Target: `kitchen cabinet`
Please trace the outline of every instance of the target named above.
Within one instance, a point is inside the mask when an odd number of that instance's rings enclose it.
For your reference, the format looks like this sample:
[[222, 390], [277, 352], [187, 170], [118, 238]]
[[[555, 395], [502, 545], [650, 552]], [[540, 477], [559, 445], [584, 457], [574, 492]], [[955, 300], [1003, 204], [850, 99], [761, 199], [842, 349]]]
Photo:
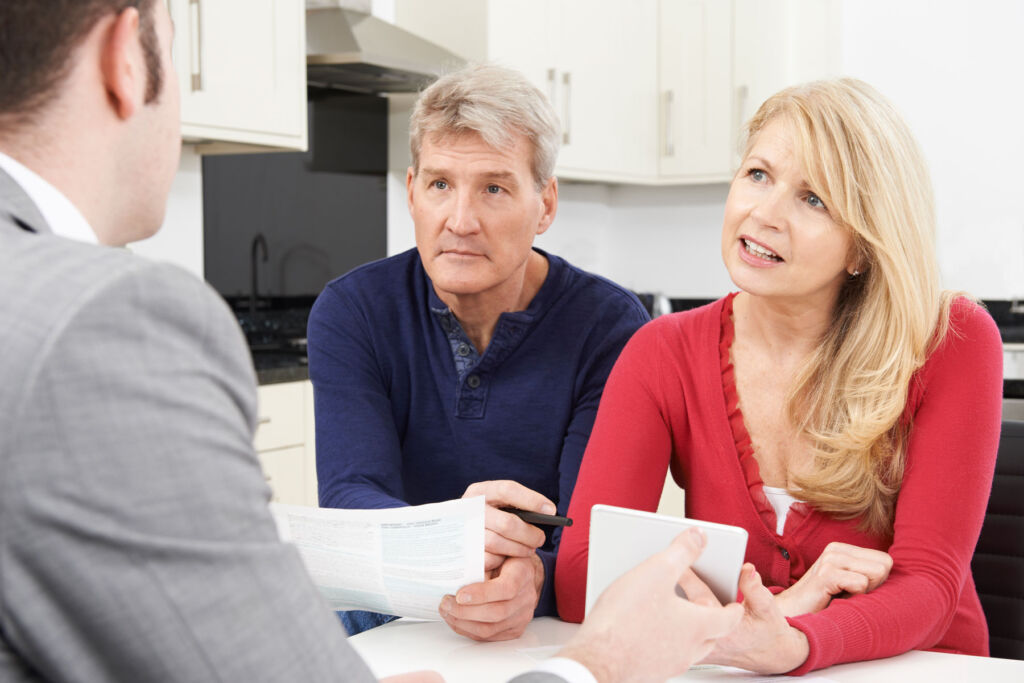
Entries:
[[732, 81], [733, 53], [732, 31], [734, 16], [732, 4], [721, 0], [660, 0], [659, 5], [658, 38], [658, 77], [660, 106], [657, 119], [660, 136], [657, 142], [658, 180], [662, 182], [711, 182], [729, 179], [733, 167], [733, 153], [740, 125], [734, 113], [734, 89]]
[[657, 88], [655, 31], [657, 3], [645, 1], [627, 3], [586, 0], [549, 1], [533, 3], [490, 2], [488, 6], [488, 59], [518, 68], [551, 99], [562, 125], [562, 145], [558, 162], [559, 176], [589, 180], [619, 179], [625, 182], [642, 180], [656, 172], [651, 151], [655, 146], [656, 129], [641, 124], [655, 115], [653, 94]]
[[307, 145], [305, 37], [305, 3], [301, 0], [169, 0], [169, 8], [176, 28], [173, 49], [181, 96], [182, 134], [185, 142], [197, 143], [200, 152], [305, 150]]
[[396, 0], [396, 23], [473, 61], [492, 61], [519, 69], [550, 98], [563, 125], [563, 144], [556, 171], [561, 178], [621, 183], [668, 184], [717, 182], [729, 179], [735, 166], [740, 126], [766, 96], [790, 83], [831, 75], [838, 27], [836, 0], [641, 0], [627, 3], [604, 0], [520, 0], [516, 2], [467, 0]]
[[[787, 86], [818, 79], [839, 75], [841, 20], [841, 8], [838, 0], [733, 0], [733, 56], [734, 115], [737, 131], [768, 97]], [[739, 149], [734, 153], [738, 163]]]
[[518, 69], [550, 98], [562, 125], [562, 145], [556, 171], [561, 178], [642, 182], [656, 174], [655, 151], [657, 131], [651, 120], [656, 115], [657, 3], [651, 0], [626, 3], [603, 0], [520, 0], [516, 2], [465, 0], [441, 0], [424, 4], [415, 0], [396, 0], [396, 23], [473, 61], [491, 61]]
[[312, 392], [311, 381], [301, 381], [259, 386], [258, 424], [254, 442], [258, 457], [271, 490], [273, 502], [317, 506], [317, 493]]

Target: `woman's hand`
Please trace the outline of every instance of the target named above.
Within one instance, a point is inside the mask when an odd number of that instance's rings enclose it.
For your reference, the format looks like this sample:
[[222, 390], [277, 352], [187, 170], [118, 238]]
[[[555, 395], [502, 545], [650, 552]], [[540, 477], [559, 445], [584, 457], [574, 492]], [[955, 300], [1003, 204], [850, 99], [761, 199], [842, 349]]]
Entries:
[[545, 542], [545, 533], [537, 527], [523, 521], [518, 517], [498, 508], [506, 506], [547, 514], [556, 514], [556, 505], [543, 495], [511, 480], [496, 480], [473, 483], [466, 490], [462, 497], [467, 498], [483, 495], [486, 501], [485, 518], [485, 571], [497, 570], [507, 557], [529, 558], [535, 554], [535, 550]]
[[728, 634], [717, 641], [713, 650], [702, 662], [737, 667], [764, 674], [775, 674], [788, 672], [802, 665], [809, 653], [809, 646], [805, 634], [790, 626], [775, 602], [775, 598], [763, 584], [753, 565], [745, 563], [740, 576], [739, 587], [744, 597], [744, 615], [738, 626]]
[[841, 593], [854, 595], [868, 592], [875, 589], [887, 579], [892, 567], [891, 555], [882, 551], [832, 541], [825, 549], [808, 571], [792, 586], [775, 596], [776, 603], [784, 616], [796, 616], [820, 611], [827, 607], [833, 597]]

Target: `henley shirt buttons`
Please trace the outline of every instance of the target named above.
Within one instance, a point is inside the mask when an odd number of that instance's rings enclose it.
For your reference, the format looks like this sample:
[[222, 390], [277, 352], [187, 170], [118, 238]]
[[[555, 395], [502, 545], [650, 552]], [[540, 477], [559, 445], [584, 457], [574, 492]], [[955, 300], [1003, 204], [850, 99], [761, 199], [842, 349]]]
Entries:
[[457, 355], [464, 357], [469, 355], [470, 351], [468, 344], [464, 343], [460, 343], [457, 349]]
[[779, 549], [781, 554], [784, 559], [788, 561], [790, 558], [790, 554], [788, 550], [786, 548], [780, 547]]
[[478, 388], [481, 382], [480, 377], [474, 374], [475, 375], [470, 375], [467, 379], [467, 383], [470, 388], [474, 389]]

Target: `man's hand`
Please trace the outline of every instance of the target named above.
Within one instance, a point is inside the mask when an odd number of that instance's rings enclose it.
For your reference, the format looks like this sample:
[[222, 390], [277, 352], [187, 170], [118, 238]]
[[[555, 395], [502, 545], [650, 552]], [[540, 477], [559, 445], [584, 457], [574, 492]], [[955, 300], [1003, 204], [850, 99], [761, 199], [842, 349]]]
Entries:
[[379, 683], [445, 683], [444, 679], [439, 672], [428, 670], [417, 671], [404, 673], [382, 678], [379, 681]]
[[744, 597], [743, 608], [743, 617], [738, 626], [727, 635], [716, 642], [714, 648], [702, 662], [737, 667], [764, 674], [775, 674], [788, 672], [803, 664], [809, 653], [809, 645], [805, 634], [789, 625], [771, 593], [763, 584], [760, 576], [752, 564], [745, 564], [741, 571], [739, 587]]
[[775, 596], [776, 602], [784, 616], [796, 616], [820, 611], [826, 607], [834, 596], [844, 592], [851, 595], [865, 593], [875, 589], [887, 579], [893, 564], [891, 556], [882, 551], [836, 542], [828, 544], [823, 552], [805, 574], [794, 585]]
[[518, 638], [532, 619], [544, 580], [544, 568], [540, 558], [534, 553], [529, 557], [510, 557], [485, 581], [463, 587], [455, 596], [445, 596], [439, 608], [440, 615], [456, 633], [479, 641], [494, 641]]
[[556, 514], [556, 505], [544, 496], [514, 481], [508, 480], [496, 480], [471, 484], [462, 497], [466, 498], [484, 495], [486, 500], [485, 521], [485, 571], [491, 571], [500, 568], [507, 557], [528, 558], [535, 555], [535, 550], [545, 542], [545, 532], [498, 508], [506, 506], [547, 514]]
[[[680, 534], [667, 549], [653, 556], [618, 579], [601, 595], [579, 630], [559, 654], [576, 660], [588, 667], [600, 683], [629, 680], [664, 680], [684, 672], [691, 664], [711, 651], [716, 639], [730, 632], [743, 617], [743, 608], [737, 604], [721, 607], [710, 590], [689, 570], [706, 543], [703, 533], [694, 528]], [[677, 585], [684, 590], [689, 600], [681, 598], [676, 592]]]

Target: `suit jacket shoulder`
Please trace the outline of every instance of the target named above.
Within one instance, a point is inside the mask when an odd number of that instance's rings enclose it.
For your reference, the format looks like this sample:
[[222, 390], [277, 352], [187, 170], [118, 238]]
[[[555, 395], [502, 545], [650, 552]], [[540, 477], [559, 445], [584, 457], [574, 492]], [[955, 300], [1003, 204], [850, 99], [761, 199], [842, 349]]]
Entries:
[[0, 527], [0, 681], [32, 670], [45, 680], [374, 680], [344, 638], [343, 630], [314, 589], [294, 549], [279, 542], [267, 508], [269, 493], [251, 445], [255, 412], [255, 377], [240, 331], [222, 301], [202, 282], [175, 267], [153, 263], [121, 250], [73, 243], [47, 234], [32, 234], [0, 218], [0, 384]]

